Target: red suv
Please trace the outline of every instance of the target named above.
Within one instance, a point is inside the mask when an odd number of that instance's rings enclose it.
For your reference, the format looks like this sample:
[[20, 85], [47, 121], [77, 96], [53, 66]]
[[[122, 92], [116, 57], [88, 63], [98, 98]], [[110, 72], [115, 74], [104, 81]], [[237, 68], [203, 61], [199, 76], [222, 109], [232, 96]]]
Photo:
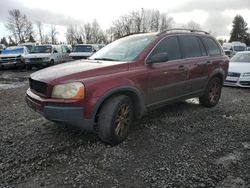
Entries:
[[222, 85], [227, 74], [229, 61], [218, 42], [206, 32], [191, 30], [170, 30], [158, 33], [137, 34], [122, 38], [106, 46], [92, 56], [87, 60], [80, 60], [51, 67], [41, 70], [32, 74], [29, 81], [30, 87], [26, 93], [26, 101], [30, 107], [50, 121], [77, 126], [89, 131], [96, 131], [101, 140], [110, 144], [117, 144], [124, 140], [128, 135], [129, 129], [135, 119], [140, 118], [145, 112], [177, 101], [194, 97], [199, 97], [201, 104], [207, 107], [211, 107], [216, 105], [220, 98]]

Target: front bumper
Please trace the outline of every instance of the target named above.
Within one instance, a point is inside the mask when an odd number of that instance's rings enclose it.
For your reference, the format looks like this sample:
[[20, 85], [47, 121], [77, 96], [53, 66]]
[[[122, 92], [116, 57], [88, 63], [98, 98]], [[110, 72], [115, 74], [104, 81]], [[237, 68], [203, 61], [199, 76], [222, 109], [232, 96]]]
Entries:
[[69, 56], [74, 60], [86, 59], [91, 56]]
[[49, 66], [51, 62], [49, 61], [33, 61], [35, 62], [31, 61], [30, 62], [26, 62], [24, 63], [28, 66], [36, 67], [40, 67]]
[[224, 83], [224, 85], [229, 86], [241, 87], [250, 88], [250, 78], [246, 77], [236, 77], [233, 79], [229, 77], [227, 77]]
[[92, 119], [88, 119], [84, 118], [84, 108], [82, 107], [76, 107], [69, 105], [71, 104], [59, 103], [55, 103], [49, 102], [45, 99], [35, 94], [29, 89], [28, 88], [25, 98], [27, 103], [29, 107], [46, 118], [47, 119], [54, 122], [68, 125], [72, 126], [88, 131], [93, 131], [94, 125], [94, 120]]
[[14, 61], [16, 62], [0, 62], [0, 67], [5, 68], [22, 67], [26, 66], [25, 65], [24, 63], [19, 61]]

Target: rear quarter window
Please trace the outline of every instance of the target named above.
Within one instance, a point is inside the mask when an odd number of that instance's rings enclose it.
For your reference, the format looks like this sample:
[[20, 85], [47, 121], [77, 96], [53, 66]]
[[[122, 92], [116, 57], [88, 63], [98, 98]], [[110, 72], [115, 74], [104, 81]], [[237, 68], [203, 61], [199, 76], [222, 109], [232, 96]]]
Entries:
[[221, 55], [221, 52], [220, 48], [216, 42], [212, 39], [207, 37], [202, 37], [202, 40], [206, 47], [208, 54], [211, 56]]
[[195, 36], [189, 36], [181, 35], [183, 36], [179, 36], [180, 40], [183, 53], [183, 57], [185, 58], [200, 57], [203, 55], [201, 47], [199, 43], [199, 39]]

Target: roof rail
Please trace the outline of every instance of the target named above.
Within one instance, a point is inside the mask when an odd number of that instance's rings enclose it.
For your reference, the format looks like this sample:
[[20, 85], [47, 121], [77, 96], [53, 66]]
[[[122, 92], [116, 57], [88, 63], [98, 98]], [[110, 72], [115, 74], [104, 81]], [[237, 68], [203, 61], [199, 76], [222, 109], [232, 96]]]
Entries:
[[171, 28], [173, 29], [169, 29], [159, 32], [159, 34], [157, 34], [158, 36], [169, 32], [180, 31], [184, 31], [195, 32], [199, 33], [210, 34], [208, 32], [200, 30], [195, 29], [181, 28]]

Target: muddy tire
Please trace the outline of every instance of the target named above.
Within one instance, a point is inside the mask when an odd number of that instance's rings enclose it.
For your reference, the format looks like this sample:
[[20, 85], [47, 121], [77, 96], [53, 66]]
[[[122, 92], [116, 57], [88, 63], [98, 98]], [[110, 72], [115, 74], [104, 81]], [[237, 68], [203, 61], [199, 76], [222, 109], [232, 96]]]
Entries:
[[221, 95], [222, 81], [217, 77], [213, 77], [209, 82], [206, 88], [204, 95], [199, 98], [200, 103], [204, 106], [208, 107], [212, 107], [216, 105], [219, 101]]
[[100, 139], [104, 142], [113, 145], [119, 144], [120, 143], [127, 138], [130, 128], [132, 121], [133, 121], [134, 111], [133, 105], [129, 97], [128, 97], [124, 95], [120, 95], [111, 98], [106, 101], [102, 107], [99, 114], [97, 132]]

